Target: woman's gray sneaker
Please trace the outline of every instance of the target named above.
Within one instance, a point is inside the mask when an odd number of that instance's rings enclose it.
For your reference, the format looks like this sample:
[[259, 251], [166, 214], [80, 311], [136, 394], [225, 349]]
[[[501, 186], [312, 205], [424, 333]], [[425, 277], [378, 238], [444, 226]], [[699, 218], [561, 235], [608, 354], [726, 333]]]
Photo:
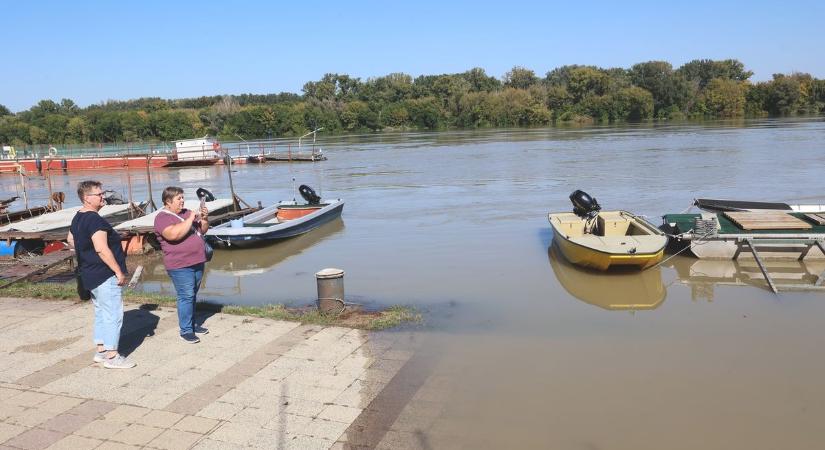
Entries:
[[180, 335], [181, 339], [182, 339], [188, 343], [194, 344], [200, 342], [200, 339], [193, 333], [186, 333], [188, 334], [184, 334]]
[[95, 363], [99, 363], [104, 362], [105, 358], [106, 360], [106, 355], [107, 351], [104, 350], [103, 352], [95, 352], [95, 354], [93, 360]]
[[135, 367], [137, 364], [122, 355], [119, 354], [113, 358], [108, 358], [103, 361], [103, 367], [111, 369], [127, 369]]

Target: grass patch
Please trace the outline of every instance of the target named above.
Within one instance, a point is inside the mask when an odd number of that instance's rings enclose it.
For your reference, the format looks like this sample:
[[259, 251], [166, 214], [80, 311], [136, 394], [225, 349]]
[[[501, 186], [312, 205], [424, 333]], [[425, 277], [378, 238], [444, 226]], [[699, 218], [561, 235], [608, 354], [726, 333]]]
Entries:
[[315, 307], [297, 308], [288, 308], [280, 304], [275, 305], [253, 306], [225, 306], [220, 309], [223, 313], [267, 318], [326, 326], [339, 326], [369, 330], [382, 330], [396, 327], [405, 323], [419, 323], [423, 320], [421, 314], [408, 306], [393, 306], [383, 311], [367, 311], [356, 309], [345, 311], [340, 314], [321, 314]]
[[[16, 283], [4, 289], [0, 290], [0, 296], [9, 297], [72, 300], [80, 301], [77, 293], [75, 281], [63, 284], [57, 283]], [[128, 289], [123, 289], [123, 300], [127, 303], [152, 303], [165, 306], [174, 306], [177, 298], [165, 295], [139, 292]]]
[[[258, 306], [223, 306], [203, 305], [199, 303], [197, 307], [212, 308], [228, 314], [266, 318], [326, 326], [338, 326], [370, 330], [382, 330], [396, 327], [405, 323], [421, 323], [422, 315], [412, 308], [404, 306], [393, 306], [383, 311], [366, 311], [359, 309], [349, 309], [339, 314], [321, 314], [315, 307], [295, 308], [288, 308], [281, 304]], [[0, 291], [0, 297], [36, 298], [80, 301], [73, 281], [69, 283], [16, 283]], [[130, 289], [123, 289], [123, 299], [125, 303], [156, 304], [162, 306], [175, 307], [177, 302], [175, 297], [159, 294], [137, 292]]]

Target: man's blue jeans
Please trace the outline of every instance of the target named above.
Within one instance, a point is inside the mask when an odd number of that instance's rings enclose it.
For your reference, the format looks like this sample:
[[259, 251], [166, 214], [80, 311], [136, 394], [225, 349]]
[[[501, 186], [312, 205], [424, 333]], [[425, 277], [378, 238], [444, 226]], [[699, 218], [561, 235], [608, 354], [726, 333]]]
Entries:
[[195, 324], [194, 317], [195, 304], [198, 292], [203, 275], [204, 269], [204, 263], [178, 269], [167, 270], [175, 288], [177, 296], [177, 306], [179, 321], [180, 333], [181, 335], [193, 333]]
[[94, 305], [94, 343], [98, 345], [102, 344], [105, 350], [118, 350], [119, 341], [123, 319], [123, 313], [122, 292], [121, 287], [117, 283], [117, 277], [112, 276], [97, 287], [91, 290], [92, 297], [92, 301]]

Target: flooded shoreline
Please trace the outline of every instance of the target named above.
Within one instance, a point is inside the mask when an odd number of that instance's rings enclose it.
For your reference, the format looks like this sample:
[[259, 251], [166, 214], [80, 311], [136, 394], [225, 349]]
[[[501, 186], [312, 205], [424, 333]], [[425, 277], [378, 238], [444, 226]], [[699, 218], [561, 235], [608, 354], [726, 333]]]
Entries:
[[[825, 185], [819, 172], [825, 160], [822, 146], [825, 124], [820, 118], [725, 123], [371, 135], [329, 139], [322, 143], [328, 162], [236, 166], [233, 176], [236, 191], [246, 202], [267, 204], [296, 197], [293, 184], [310, 184], [325, 197], [342, 198], [348, 206], [340, 219], [306, 235], [268, 247], [241, 251], [218, 251], [205, 276], [203, 298], [211, 302], [250, 305], [272, 303], [303, 305], [316, 300], [314, 273], [328, 266], [344, 269], [347, 300], [374, 307], [406, 303], [424, 312], [429, 326], [415, 333], [415, 361], [422, 361], [431, 375], [418, 377], [423, 385], [455, 386], [443, 400], [430, 405], [436, 419], [410, 432], [420, 440], [451, 433], [466, 446], [636, 449], [649, 447], [730, 449], [819, 448], [825, 436], [818, 425], [825, 417], [825, 362], [815, 356], [825, 341], [820, 319], [825, 313], [822, 290], [770, 293], [749, 261], [703, 261], [680, 255], [649, 272], [602, 275], [576, 269], [554, 255], [547, 212], [571, 210], [567, 196], [575, 189], [587, 190], [606, 209], [622, 209], [641, 214], [658, 226], [661, 214], [685, 211], [696, 197], [825, 204]], [[225, 167], [153, 171], [154, 198], [165, 185], [179, 185], [189, 192], [203, 186], [220, 197], [229, 195]], [[818, 262], [775, 264], [772, 269], [794, 283], [820, 286], [825, 268]], [[126, 174], [86, 172], [52, 178], [53, 188], [71, 194], [80, 179], [101, 178], [111, 189], [126, 186]], [[161, 264], [147, 267], [142, 288], [150, 292], [173, 292]], [[131, 172], [134, 199], [149, 196], [140, 174]], [[15, 195], [12, 178], [0, 177], [6, 196]], [[33, 180], [31, 194], [45, 192], [45, 180]]]

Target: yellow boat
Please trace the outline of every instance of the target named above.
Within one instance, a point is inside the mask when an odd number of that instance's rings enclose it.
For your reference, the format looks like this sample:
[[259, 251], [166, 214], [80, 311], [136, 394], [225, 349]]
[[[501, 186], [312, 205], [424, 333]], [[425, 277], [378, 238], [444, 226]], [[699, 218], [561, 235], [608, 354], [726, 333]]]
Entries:
[[662, 260], [667, 242], [667, 237], [662, 231], [645, 220], [626, 211], [595, 211], [589, 214], [579, 215], [575, 213], [549, 213], [548, 218], [553, 228], [554, 237], [560, 250], [566, 259], [575, 264], [603, 271], [616, 266], [634, 266], [643, 269], [653, 266]]

